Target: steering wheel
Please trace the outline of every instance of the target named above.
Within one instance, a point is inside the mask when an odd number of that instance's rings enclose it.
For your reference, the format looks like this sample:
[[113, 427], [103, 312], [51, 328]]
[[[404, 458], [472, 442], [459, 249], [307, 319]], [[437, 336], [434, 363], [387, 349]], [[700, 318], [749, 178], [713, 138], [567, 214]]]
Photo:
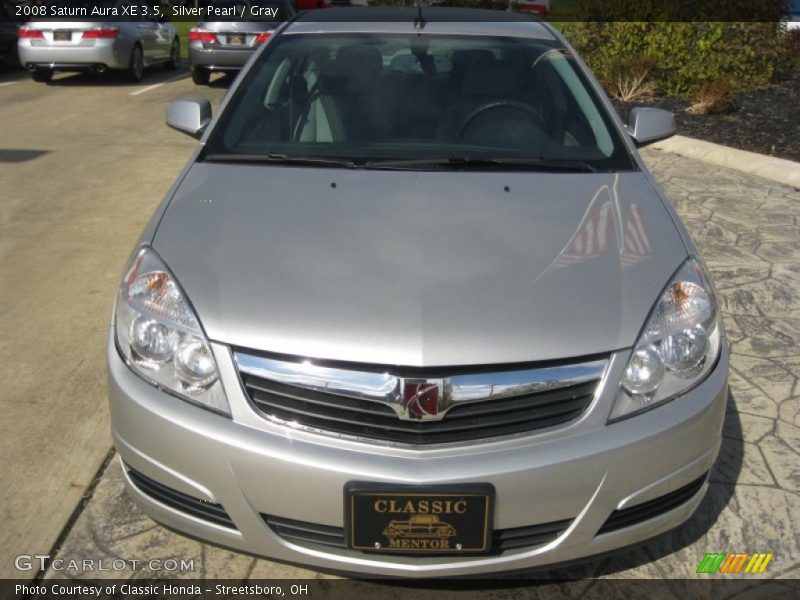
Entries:
[[511, 100], [495, 100], [483, 104], [471, 112], [462, 122], [458, 130], [458, 139], [463, 139], [465, 132], [480, 115], [490, 111], [505, 108], [511, 108], [525, 113], [536, 126], [546, 131], [547, 127], [545, 120], [538, 111], [528, 104], [522, 102]]

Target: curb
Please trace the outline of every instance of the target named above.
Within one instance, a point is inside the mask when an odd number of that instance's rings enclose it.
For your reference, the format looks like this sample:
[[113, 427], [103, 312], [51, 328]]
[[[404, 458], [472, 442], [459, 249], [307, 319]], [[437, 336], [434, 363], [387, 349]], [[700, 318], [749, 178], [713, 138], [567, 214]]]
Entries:
[[652, 148], [694, 159], [699, 161], [740, 171], [767, 179], [796, 188], [800, 188], [800, 163], [788, 160], [737, 149], [713, 143], [682, 136], [676, 136], [651, 145]]

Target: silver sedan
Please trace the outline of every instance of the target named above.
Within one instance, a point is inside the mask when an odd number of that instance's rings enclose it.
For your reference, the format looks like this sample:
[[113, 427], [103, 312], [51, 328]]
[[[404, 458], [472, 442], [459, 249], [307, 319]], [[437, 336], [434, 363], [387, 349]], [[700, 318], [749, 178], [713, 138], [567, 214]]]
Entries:
[[168, 108], [167, 123], [201, 141], [144, 232], [120, 283], [107, 352], [112, 431], [129, 492], [149, 515], [175, 529], [226, 547], [295, 563], [371, 576], [454, 577], [526, 569], [602, 554], [659, 535], [689, 519], [702, 500], [720, 446], [728, 390], [728, 346], [712, 284], [686, 229], [650, 175], [636, 148], [676, 133], [670, 112], [637, 107], [624, 125], [596, 80], [557, 30], [520, 13], [424, 8], [409, 9], [334, 9], [305, 13], [278, 29], [235, 81], [215, 119], [207, 99], [178, 99]]
[[[180, 60], [180, 41], [174, 26], [151, 13], [146, 15], [140, 3], [135, 5], [127, 0], [100, 0], [68, 2], [63, 1], [44, 6], [47, 12], [39, 19], [29, 22], [18, 31], [18, 51], [20, 63], [28, 70], [35, 81], [50, 82], [55, 71], [75, 71], [104, 72], [108, 70], [125, 71], [129, 80], [135, 83], [142, 80], [145, 67], [159, 64], [177, 70]], [[112, 20], [96, 17], [86, 20], [73, 11], [85, 6], [89, 11], [98, 6], [107, 9], [109, 14], [117, 13]], [[56, 9], [68, 6], [71, 12], [61, 12]]]
[[189, 56], [193, 81], [200, 86], [209, 82], [211, 72], [228, 72], [240, 70], [258, 47], [269, 39], [273, 31], [284, 21], [294, 16], [295, 10], [290, 0], [216, 0], [207, 7], [209, 17], [190, 31], [189, 38]]

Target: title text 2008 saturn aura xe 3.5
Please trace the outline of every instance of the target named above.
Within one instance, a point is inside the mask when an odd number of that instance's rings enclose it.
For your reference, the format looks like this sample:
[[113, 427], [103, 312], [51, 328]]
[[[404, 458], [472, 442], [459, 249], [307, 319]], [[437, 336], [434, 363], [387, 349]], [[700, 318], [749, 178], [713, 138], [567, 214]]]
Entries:
[[207, 100], [176, 100], [167, 111], [167, 123], [201, 141], [141, 238], [120, 284], [108, 346], [113, 434], [130, 493], [151, 517], [187, 534], [242, 551], [321, 568], [368, 575], [457, 576], [531, 568], [604, 553], [665, 532], [688, 519], [701, 501], [719, 446], [727, 393], [728, 349], [713, 288], [686, 230], [654, 182], [635, 148], [675, 133], [672, 115], [653, 109], [634, 109], [625, 127], [582, 61], [552, 27], [515, 13], [418, 9], [336, 9], [307, 13], [282, 25], [250, 61], [213, 119]]

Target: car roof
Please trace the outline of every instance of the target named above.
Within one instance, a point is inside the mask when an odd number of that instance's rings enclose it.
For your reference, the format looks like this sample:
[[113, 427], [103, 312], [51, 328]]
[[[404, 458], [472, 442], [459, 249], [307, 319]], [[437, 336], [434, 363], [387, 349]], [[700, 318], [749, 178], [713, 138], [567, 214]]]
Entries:
[[[552, 40], [556, 39], [549, 27], [538, 19], [532, 16], [509, 11], [439, 7], [423, 7], [421, 11], [424, 22], [423, 32], [431, 34], [458, 34], [531, 38]], [[315, 10], [302, 13], [292, 21], [284, 32], [288, 34], [307, 33], [411, 33], [421, 31], [416, 26], [420, 12], [418, 8], [402, 7], [338, 7], [322, 10]]]

